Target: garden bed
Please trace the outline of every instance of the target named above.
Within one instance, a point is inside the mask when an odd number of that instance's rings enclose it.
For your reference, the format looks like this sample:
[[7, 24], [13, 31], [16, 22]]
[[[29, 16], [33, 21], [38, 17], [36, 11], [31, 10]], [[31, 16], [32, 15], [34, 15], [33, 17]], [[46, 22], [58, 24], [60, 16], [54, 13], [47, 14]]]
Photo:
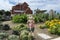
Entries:
[[[0, 40], [7, 40], [5, 39], [10, 40], [21, 40], [19, 39], [24, 40], [29, 40], [27, 39], [32, 40], [33, 38], [33, 36], [29, 34], [29, 31], [27, 30], [27, 26], [23, 24], [18, 25], [10, 28], [10, 26], [6, 26], [8, 25], [6, 24], [2, 26], [0, 26], [1, 27], [0, 32]], [[10, 29], [7, 29], [8, 28]]]

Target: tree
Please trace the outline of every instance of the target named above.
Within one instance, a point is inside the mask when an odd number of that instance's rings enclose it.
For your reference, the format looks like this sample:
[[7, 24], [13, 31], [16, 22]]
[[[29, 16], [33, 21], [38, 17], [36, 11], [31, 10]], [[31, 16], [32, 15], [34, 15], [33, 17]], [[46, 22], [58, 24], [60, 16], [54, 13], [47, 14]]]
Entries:
[[55, 18], [56, 18], [56, 13], [52, 8], [49, 12], [49, 19], [51, 20]]
[[6, 12], [4, 10], [0, 10], [0, 15], [2, 15]]
[[48, 10], [43, 10], [37, 9], [33, 11], [35, 11], [35, 13], [44, 13]]
[[10, 16], [11, 16], [11, 14], [8, 10], [7, 12], [6, 10], [5, 15]]

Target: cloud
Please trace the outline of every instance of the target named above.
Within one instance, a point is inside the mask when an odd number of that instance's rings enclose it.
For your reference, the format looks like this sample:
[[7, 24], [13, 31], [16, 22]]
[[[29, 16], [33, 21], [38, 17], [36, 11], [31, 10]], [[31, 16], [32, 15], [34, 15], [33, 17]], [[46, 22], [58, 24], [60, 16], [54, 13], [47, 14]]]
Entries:
[[2, 9], [6, 10], [10, 10], [13, 5], [8, 2], [8, 0], [1, 0], [0, 3], [0, 11]]
[[56, 10], [60, 10], [60, 0], [1, 0], [0, 3], [0, 9], [11, 10], [12, 6], [17, 4], [20, 3], [27, 2], [28, 3], [30, 8], [33, 10], [38, 9], [36, 8], [43, 9], [50, 10], [51, 9]]

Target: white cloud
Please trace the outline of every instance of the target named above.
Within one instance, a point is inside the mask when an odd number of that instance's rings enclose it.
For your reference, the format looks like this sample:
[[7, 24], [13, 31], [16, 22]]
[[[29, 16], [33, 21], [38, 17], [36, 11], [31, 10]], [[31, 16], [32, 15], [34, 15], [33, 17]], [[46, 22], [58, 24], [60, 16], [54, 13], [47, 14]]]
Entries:
[[60, 10], [60, 4], [46, 4], [42, 9], [50, 10], [51, 9], [56, 10]]
[[[20, 3], [27, 2], [28, 3], [30, 8], [33, 10], [39, 8], [40, 9], [44, 9], [48, 10], [52, 9], [56, 10], [60, 10], [60, 0], [1, 0], [0, 3], [0, 9], [10, 10], [12, 7], [12, 6], [18, 4], [16, 3]], [[11, 2], [13, 3], [10, 3]], [[14, 3], [16, 4], [13, 4]]]
[[5, 0], [1, 0], [0, 3], [0, 9], [9, 10], [10, 10], [13, 5], [8, 2], [8, 0], [3, 1]]

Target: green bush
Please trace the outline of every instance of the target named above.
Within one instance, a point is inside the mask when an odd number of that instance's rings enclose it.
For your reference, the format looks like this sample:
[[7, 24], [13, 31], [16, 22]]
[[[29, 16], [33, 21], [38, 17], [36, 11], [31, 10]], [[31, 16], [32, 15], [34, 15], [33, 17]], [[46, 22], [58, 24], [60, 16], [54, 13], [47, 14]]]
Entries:
[[11, 27], [7, 24], [3, 25], [4, 24], [0, 24], [0, 30], [9, 30], [10, 28]]
[[21, 34], [17, 31], [15, 30], [14, 29], [12, 34], [16, 35], [20, 35]]
[[39, 28], [42, 29], [46, 28], [45, 24], [44, 26], [42, 26], [40, 24]]
[[8, 33], [1, 32], [0, 35], [0, 39], [2, 39], [8, 37]]
[[34, 40], [33, 36], [31, 35], [33, 34], [29, 34], [28, 36], [28, 40]]
[[5, 30], [9, 30], [10, 28], [11, 27], [7, 24], [5, 24], [2, 29]]
[[36, 23], [41, 22], [46, 22], [44, 21], [48, 20], [48, 18], [49, 14], [41, 13], [40, 14], [36, 14], [34, 15], [34, 19]]
[[53, 34], [59, 34], [60, 36], [60, 20], [56, 19], [53, 20], [49, 21], [48, 20], [45, 24], [45, 26], [47, 26], [49, 32]]
[[3, 26], [4, 25], [0, 24], [0, 30], [2, 30]]
[[34, 20], [37, 24], [39, 21], [39, 20], [37, 16], [34, 16]]
[[22, 30], [21, 33], [21, 35], [26, 35], [24, 34], [28, 35], [29, 33], [30, 32], [26, 30]]
[[28, 40], [28, 31], [24, 30], [22, 32], [21, 30], [20, 39], [23, 40]]
[[23, 40], [33, 40], [33, 38], [32, 34], [30, 35], [29, 31], [25, 30], [23, 30], [22, 32], [21, 30], [20, 39]]
[[28, 36], [29, 32], [25, 30], [23, 30], [22, 32], [21, 30], [20, 39], [23, 40], [28, 40]]
[[52, 26], [49, 31], [49, 32], [53, 34], [57, 34], [57, 28], [54, 28], [54, 26]]
[[57, 24], [51, 28], [50, 32], [53, 34], [55, 34], [60, 35], [60, 25], [58, 24]]
[[27, 27], [23, 24], [16, 26], [12, 28], [14, 31], [18, 31], [19, 32], [23, 30], [27, 30]]
[[20, 40], [19, 37], [19, 36], [14, 35], [10, 35], [8, 38], [8, 40]]
[[26, 23], [27, 21], [27, 15], [23, 14], [21, 15], [17, 15], [13, 16], [12, 21], [15, 23]]

